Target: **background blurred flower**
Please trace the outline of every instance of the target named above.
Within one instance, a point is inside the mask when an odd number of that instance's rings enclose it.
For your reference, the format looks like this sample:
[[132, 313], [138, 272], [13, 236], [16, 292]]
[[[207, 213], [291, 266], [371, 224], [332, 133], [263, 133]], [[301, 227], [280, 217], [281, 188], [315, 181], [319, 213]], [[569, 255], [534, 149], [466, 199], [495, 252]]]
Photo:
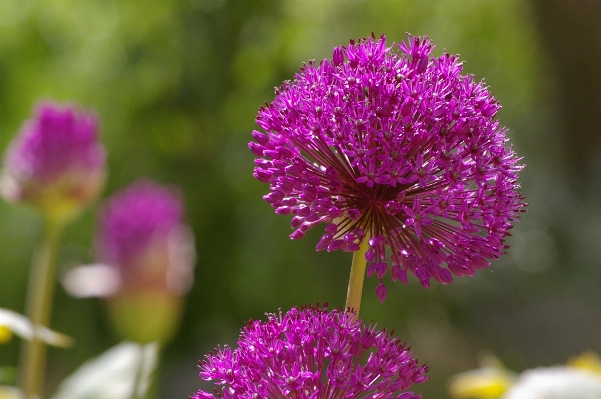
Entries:
[[23, 397], [22, 392], [18, 389], [12, 386], [0, 385], [0, 399], [23, 399]]
[[152, 375], [158, 363], [159, 346], [155, 343], [141, 345], [130, 342], [123, 342], [111, 348], [97, 357], [87, 361], [65, 380], [61, 384], [51, 399], [116, 399], [145, 398], [152, 381]]
[[74, 340], [66, 335], [59, 333], [48, 328], [41, 326], [36, 329], [28, 318], [11, 310], [0, 308], [0, 344], [8, 343], [14, 334], [30, 342], [37, 334], [37, 338], [49, 345], [66, 348], [73, 346]]
[[468, 399], [472, 398], [483, 399], [499, 399], [516, 380], [517, 374], [505, 368], [501, 362], [493, 355], [487, 355], [480, 360], [480, 368], [461, 373], [452, 377], [449, 386], [449, 392], [452, 398], [461, 399]]
[[497, 360], [495, 364], [486, 364], [481, 368], [462, 373], [453, 377], [449, 388], [452, 398], [479, 399], [594, 399], [601, 397], [601, 360], [595, 353], [588, 352], [569, 361], [567, 366], [543, 367], [524, 371], [517, 378], [514, 373], [504, 368]]
[[558, 367], [540, 368], [524, 371], [517, 381], [502, 397], [502, 399], [536, 399], [540, 398], [551, 399], [596, 399], [601, 397], [601, 375], [595, 374], [590, 371], [567, 366], [556, 366]]
[[97, 296], [106, 297], [111, 316], [120, 334], [125, 338], [144, 343], [155, 341], [166, 342], [172, 335], [178, 326], [183, 302], [182, 298], [192, 286], [195, 257], [193, 234], [183, 220], [183, 207], [180, 195], [168, 188], [159, 186], [149, 181], [139, 181], [127, 189], [116, 194], [108, 200], [100, 214], [96, 245], [96, 256], [98, 264], [85, 266], [72, 270], [63, 280], [68, 291], [75, 296]]
[[34, 117], [24, 124], [19, 134], [6, 151], [4, 158], [4, 169], [0, 186], [3, 196], [9, 201], [30, 203], [39, 209], [47, 217], [61, 221], [68, 219], [97, 196], [105, 180], [105, 163], [106, 157], [104, 149], [98, 142], [98, 117], [92, 112], [81, 111], [72, 105], [61, 105], [50, 102], [42, 102], [37, 107]]
[[452, 282], [452, 275], [473, 275], [475, 270], [489, 266], [488, 259], [496, 259], [503, 253], [505, 237], [524, 205], [517, 189], [518, 158], [506, 144], [506, 129], [494, 118], [500, 106], [482, 82], [476, 82], [472, 75], [462, 76], [458, 57], [445, 53], [437, 58], [429, 58], [433, 46], [429, 39], [409, 36], [400, 46], [400, 54], [387, 47], [385, 37], [363, 39], [346, 47], [335, 48], [332, 59], [303, 66], [293, 82], [285, 82], [276, 92], [275, 100], [258, 111], [257, 123], [267, 134], [255, 131], [249, 148], [258, 157], [254, 174], [259, 181], [270, 184], [270, 193], [263, 198], [281, 215], [293, 214], [291, 239], [301, 239], [308, 230], [321, 223], [327, 223], [326, 230], [316, 249], [357, 251], [362, 240], [370, 240], [365, 258], [370, 264], [366, 274], [379, 277], [378, 296], [382, 302], [386, 294], [382, 280], [388, 269], [387, 250], [390, 254], [392, 279], [407, 283], [407, 272], [412, 272], [427, 289], [432, 278], [442, 283]]
[[[311, 307], [302, 309], [294, 308], [283, 315], [269, 314], [267, 322], [251, 321], [244, 329], [238, 341], [238, 348], [233, 351], [227, 347], [217, 349], [215, 354], [207, 355], [204, 361], [199, 362], [201, 378], [208, 381], [217, 380], [216, 385], [223, 385], [223, 395], [216, 390], [217, 397], [233, 398], [268, 397], [287, 397], [321, 399], [331, 398], [394, 397], [401, 399], [420, 398], [409, 392], [402, 392], [414, 383], [426, 382], [427, 366], [420, 366], [402, 342], [384, 330], [376, 330], [376, 326], [366, 326], [364, 322], [354, 320], [354, 314], [339, 309], [328, 312], [326, 308]], [[201, 390], [192, 399], [213, 399], [215, 395]]]

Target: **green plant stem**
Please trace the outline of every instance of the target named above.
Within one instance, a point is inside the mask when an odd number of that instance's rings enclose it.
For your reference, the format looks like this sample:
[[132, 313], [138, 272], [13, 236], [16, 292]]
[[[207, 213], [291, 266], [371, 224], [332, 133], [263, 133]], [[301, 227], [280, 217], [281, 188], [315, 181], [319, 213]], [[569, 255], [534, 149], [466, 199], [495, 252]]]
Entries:
[[31, 399], [40, 398], [43, 388], [46, 354], [46, 346], [37, 333], [39, 326], [49, 326], [55, 282], [56, 266], [60, 243], [60, 239], [63, 228], [63, 224], [48, 218], [45, 222], [43, 238], [39, 248], [35, 253], [30, 273], [26, 301], [26, 314], [33, 324], [35, 333], [31, 341], [24, 341], [19, 370], [20, 374], [20, 386], [24, 395], [24, 399]]
[[369, 250], [368, 237], [364, 237], [364, 238], [360, 245], [360, 249], [354, 252], [353, 257], [347, 295], [346, 305], [346, 309], [350, 309], [355, 311], [355, 319], [358, 319], [361, 301], [364, 279], [366, 266], [365, 253]]

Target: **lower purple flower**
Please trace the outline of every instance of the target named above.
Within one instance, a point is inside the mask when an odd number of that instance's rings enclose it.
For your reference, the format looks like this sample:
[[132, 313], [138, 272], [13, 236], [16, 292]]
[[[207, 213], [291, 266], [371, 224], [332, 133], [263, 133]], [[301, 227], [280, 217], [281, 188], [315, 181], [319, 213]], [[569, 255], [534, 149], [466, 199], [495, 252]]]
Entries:
[[213, 394], [200, 390], [191, 399], [239, 398], [250, 399], [274, 398], [325, 399], [385, 398], [416, 399], [421, 397], [405, 390], [414, 383], [421, 383], [427, 380], [427, 365], [420, 366], [404, 343], [385, 330], [377, 330], [375, 325], [366, 326], [362, 320], [354, 320], [354, 313], [312, 306], [307, 308], [294, 308], [285, 314], [268, 314], [268, 322], [252, 321], [244, 328], [238, 341], [239, 348], [233, 350], [228, 347], [218, 348], [215, 354], [211, 353], [198, 365], [201, 369], [200, 378], [207, 381], [217, 380], [216, 385], [222, 385], [221, 391], [215, 388]]

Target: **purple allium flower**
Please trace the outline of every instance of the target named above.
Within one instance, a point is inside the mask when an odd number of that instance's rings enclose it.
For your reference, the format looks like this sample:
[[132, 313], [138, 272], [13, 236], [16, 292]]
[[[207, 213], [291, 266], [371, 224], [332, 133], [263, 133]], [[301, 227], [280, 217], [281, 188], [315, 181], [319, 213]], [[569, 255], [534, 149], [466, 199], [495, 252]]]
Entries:
[[375, 326], [366, 326], [362, 320], [354, 320], [354, 313], [335, 310], [328, 312], [326, 307], [310, 307], [301, 309], [295, 308], [283, 315], [270, 314], [266, 322], [252, 321], [244, 328], [239, 339], [237, 349], [219, 348], [198, 363], [201, 369], [200, 376], [204, 381], [217, 380], [216, 385], [223, 385], [222, 392], [215, 389], [216, 395], [200, 390], [192, 399], [276, 398], [321, 399], [390, 398], [407, 399], [420, 398], [411, 392], [403, 392], [412, 384], [426, 381], [427, 365], [419, 366], [403, 342], [382, 330], [376, 330]]
[[482, 82], [476, 82], [472, 75], [461, 75], [462, 66], [457, 57], [445, 53], [437, 58], [429, 57], [434, 45], [427, 38], [408, 36], [408, 41], [386, 48], [386, 39], [371, 37], [334, 49], [332, 61], [305, 64], [292, 82], [286, 81], [276, 92], [275, 100], [260, 109], [256, 121], [266, 133], [254, 131], [250, 149], [257, 157], [254, 175], [259, 181], [270, 184], [270, 193], [263, 198], [274, 207], [277, 214], [292, 215], [292, 239], [301, 239], [308, 230], [321, 223], [327, 224], [317, 249], [357, 251], [362, 240], [369, 240], [367, 276], [378, 275], [378, 296], [382, 302], [387, 292], [381, 281], [390, 268], [392, 280], [407, 283], [407, 272], [412, 272], [427, 289], [432, 278], [444, 284], [452, 281], [452, 275], [473, 275], [475, 270], [489, 266], [488, 259], [498, 259], [504, 249], [504, 240], [524, 205], [522, 196], [517, 193], [517, 174], [523, 167], [507, 142], [506, 129], [494, 118], [500, 106]]
[[164, 236], [183, 223], [183, 210], [181, 197], [171, 190], [157, 185], [149, 181], [143, 180], [135, 183], [126, 189], [114, 195], [110, 198], [99, 216], [98, 254], [101, 261], [111, 265], [125, 266], [149, 244], [151, 240], [158, 235]]
[[[99, 215], [99, 226], [96, 243], [97, 260], [101, 263], [119, 268], [125, 276], [134, 275], [132, 284], [139, 286], [140, 280], [157, 278], [161, 285], [168, 285], [168, 289], [177, 293], [183, 293], [189, 288], [192, 277], [191, 273], [194, 263], [192, 235], [183, 220], [183, 208], [181, 196], [170, 188], [162, 187], [150, 181], [141, 180], [110, 198]], [[170, 280], [170, 273], [174, 273], [172, 282]]]
[[106, 155], [103, 147], [98, 141], [98, 123], [96, 113], [81, 111], [72, 105], [61, 105], [49, 102], [42, 102], [38, 106], [34, 117], [24, 124], [18, 136], [9, 147], [4, 157], [4, 170], [2, 182], [2, 193], [8, 201], [24, 201], [34, 204], [46, 212], [63, 213], [79, 207], [97, 196], [104, 181]]
[[67, 290], [76, 296], [101, 296], [106, 298], [113, 319], [120, 334], [125, 338], [140, 342], [167, 341], [176, 330], [183, 305], [182, 296], [188, 292], [194, 280], [193, 270], [195, 263], [194, 236], [183, 220], [182, 197], [171, 189], [143, 180], [116, 194], [109, 199], [99, 215], [96, 243], [96, 257], [98, 264], [74, 269], [64, 280]]

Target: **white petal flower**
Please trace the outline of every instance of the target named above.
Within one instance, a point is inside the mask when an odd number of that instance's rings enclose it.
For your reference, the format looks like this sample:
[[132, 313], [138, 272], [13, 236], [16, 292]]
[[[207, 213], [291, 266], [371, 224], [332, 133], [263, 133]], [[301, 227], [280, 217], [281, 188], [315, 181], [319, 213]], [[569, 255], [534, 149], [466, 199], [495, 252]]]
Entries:
[[118, 271], [113, 267], [102, 264], [91, 264], [76, 267], [72, 269], [63, 277], [62, 282], [63, 286], [68, 293], [74, 297], [78, 298], [93, 297], [109, 297], [115, 294], [119, 289], [121, 285], [121, 278]]
[[516, 383], [503, 395], [501, 399], [601, 399], [601, 376], [591, 371], [568, 366], [556, 366], [558, 367], [540, 368], [534, 369], [523, 372]]
[[24, 397], [22, 393], [18, 388], [10, 386], [4, 385], [0, 385], [0, 399], [24, 399]]
[[[57, 393], [50, 399], [128, 399], [134, 397], [143, 397], [150, 384], [150, 377], [156, 366], [158, 354], [158, 346], [155, 342], [144, 346], [130, 342], [124, 342], [105, 352], [98, 357], [86, 362], [70, 376], [62, 382]], [[134, 396], [133, 392], [134, 389], [138, 390]]]
[[14, 334], [26, 340], [32, 340], [35, 334], [41, 340], [50, 345], [60, 347], [71, 347], [74, 343], [73, 339], [65, 335], [52, 330], [46, 327], [40, 327], [36, 330], [30, 320], [26, 317], [16, 312], [4, 308], [0, 308], [0, 343], [7, 342]]

